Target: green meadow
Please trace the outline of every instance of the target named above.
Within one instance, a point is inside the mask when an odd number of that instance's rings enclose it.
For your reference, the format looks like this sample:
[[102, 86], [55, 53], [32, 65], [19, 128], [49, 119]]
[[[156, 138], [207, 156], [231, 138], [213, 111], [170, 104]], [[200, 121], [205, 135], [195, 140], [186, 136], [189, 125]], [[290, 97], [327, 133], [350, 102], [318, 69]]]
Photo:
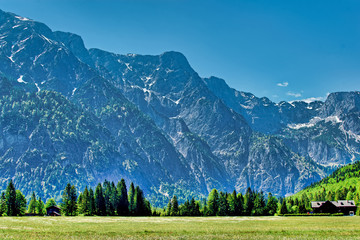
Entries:
[[0, 239], [119, 239], [360, 239], [360, 217], [0, 217]]

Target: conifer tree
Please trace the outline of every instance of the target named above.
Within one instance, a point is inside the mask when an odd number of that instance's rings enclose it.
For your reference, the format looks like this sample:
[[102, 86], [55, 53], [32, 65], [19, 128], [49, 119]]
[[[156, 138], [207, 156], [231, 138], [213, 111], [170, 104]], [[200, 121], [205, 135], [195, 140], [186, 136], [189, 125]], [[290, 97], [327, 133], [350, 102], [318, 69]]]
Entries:
[[219, 206], [219, 195], [217, 190], [215, 189], [213, 189], [210, 193], [208, 197], [208, 201], [207, 203], [208, 207], [207, 211], [209, 216], [216, 216], [218, 212]]
[[129, 203], [128, 199], [127, 188], [125, 182], [126, 181], [122, 178], [120, 182], [118, 182], [117, 187], [118, 201], [117, 210], [117, 214], [121, 216], [125, 216], [129, 214]]
[[13, 216], [21, 216], [25, 215], [26, 210], [26, 206], [27, 202], [25, 197], [20, 190], [16, 190], [16, 194], [15, 209], [15, 215]]
[[11, 179], [7, 187], [6, 192], [6, 196], [7, 214], [9, 216], [15, 216], [17, 215], [16, 202], [16, 191], [13, 183]]
[[43, 201], [42, 200], [40, 196], [37, 202], [36, 213], [42, 216], [46, 214], [45, 210], [45, 206]]
[[166, 216], [170, 216], [171, 215], [172, 203], [172, 202], [170, 198], [167, 206], [166, 209]]
[[89, 195], [89, 214], [90, 216], [94, 215], [96, 210], [95, 203], [95, 199], [93, 190], [90, 186]]
[[90, 205], [90, 194], [88, 189], [87, 186], [86, 186], [83, 193], [79, 195], [78, 201], [79, 213], [86, 215], [84, 216], [89, 216], [91, 215], [90, 210], [91, 206]]
[[227, 216], [229, 211], [229, 206], [227, 200], [227, 193], [220, 192], [219, 201], [219, 206], [218, 215], [221, 216]]
[[145, 216], [146, 214], [146, 210], [145, 199], [142, 191], [139, 186], [136, 186], [135, 191], [135, 198], [134, 202], [135, 208], [135, 215], [140, 216]]
[[266, 205], [266, 209], [267, 215], [274, 216], [276, 212], [278, 207], [278, 200], [270, 193], [268, 193], [267, 203]]
[[0, 199], [0, 216], [4, 216], [2, 215], [7, 214], [7, 202], [5, 192], [2, 192]]
[[260, 216], [264, 215], [265, 211], [266, 204], [265, 201], [263, 192], [261, 191], [262, 192], [257, 192], [255, 195], [254, 205], [253, 208], [251, 216], [252, 215], [256, 216]]
[[69, 182], [66, 186], [62, 195], [62, 201], [61, 208], [62, 213], [66, 216], [75, 216], [77, 213], [77, 194], [76, 189], [74, 185], [71, 186]]
[[36, 212], [37, 206], [37, 202], [35, 192], [32, 192], [31, 198], [29, 204], [28, 209], [28, 213], [33, 214], [37, 213]]
[[171, 211], [170, 215], [173, 216], [178, 216], [179, 212], [179, 208], [178, 201], [176, 195], [174, 195], [171, 201]]
[[250, 216], [252, 212], [254, 204], [254, 196], [253, 192], [250, 187], [249, 187], [246, 192], [244, 199], [244, 211], [245, 215]]
[[100, 216], [105, 216], [106, 214], [106, 209], [105, 200], [104, 198], [102, 185], [99, 183], [96, 188], [95, 191], [95, 213]]
[[283, 214], [287, 214], [288, 212], [286, 203], [286, 199], [283, 199], [280, 209], [280, 212], [278, 213]]
[[133, 183], [131, 181], [129, 192], [128, 198], [129, 204], [129, 211], [130, 215], [134, 215], [135, 213], [136, 206], [135, 203], [135, 188]]

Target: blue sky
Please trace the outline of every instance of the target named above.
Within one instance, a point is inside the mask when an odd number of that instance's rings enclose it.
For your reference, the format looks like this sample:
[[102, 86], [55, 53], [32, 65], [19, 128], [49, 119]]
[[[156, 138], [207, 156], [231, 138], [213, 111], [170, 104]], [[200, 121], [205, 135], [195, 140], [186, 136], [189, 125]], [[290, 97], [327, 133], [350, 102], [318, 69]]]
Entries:
[[276, 102], [283, 100], [287, 101], [314, 98], [323, 98], [330, 92], [360, 90], [360, 1], [356, 0], [270, 0], [140, 0], [0, 0], [0, 8], [47, 24], [51, 29], [77, 33], [83, 37], [86, 47], [90, 48], [94, 47], [118, 53], [157, 54], [172, 50], [182, 52], [188, 59], [193, 68], [203, 77], [216, 76], [225, 79], [230, 86], [238, 90], [251, 92], [260, 97], [265, 96]]

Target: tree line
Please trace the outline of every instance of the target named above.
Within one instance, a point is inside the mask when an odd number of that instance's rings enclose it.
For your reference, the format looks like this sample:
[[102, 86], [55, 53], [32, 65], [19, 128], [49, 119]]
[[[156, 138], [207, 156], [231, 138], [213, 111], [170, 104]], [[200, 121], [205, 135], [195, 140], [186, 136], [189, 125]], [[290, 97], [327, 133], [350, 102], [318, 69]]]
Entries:
[[132, 182], [128, 192], [124, 178], [116, 184], [106, 180], [101, 184], [100, 182], [94, 190], [90, 187], [85, 187], [84, 191], [78, 194], [76, 187], [68, 183], [63, 192], [61, 201], [58, 205], [54, 198], [48, 199], [45, 205], [40, 197], [36, 199], [36, 193], [32, 193], [27, 210], [27, 200], [20, 190], [16, 190], [12, 180], [11, 179], [5, 191], [1, 193], [0, 204], [0, 216], [22, 216], [27, 213], [31, 215], [45, 215], [47, 208], [54, 206], [59, 206], [61, 210], [61, 214], [67, 216], [73, 216], [80, 215], [91, 216], [95, 215], [100, 216], [149, 216], [152, 214], [150, 202], [145, 197], [143, 192], [138, 185], [136, 188]]
[[248, 188], [245, 194], [235, 192], [235, 190], [231, 193], [224, 192], [213, 189], [209, 194], [207, 198], [197, 202], [193, 197], [190, 201], [188, 200], [181, 204], [178, 203], [176, 195], [171, 198], [166, 208], [160, 210], [156, 210], [152, 215], [171, 216], [259, 216], [274, 215], [278, 210], [279, 205], [276, 197], [269, 193], [266, 198], [263, 192], [254, 191], [250, 188]]

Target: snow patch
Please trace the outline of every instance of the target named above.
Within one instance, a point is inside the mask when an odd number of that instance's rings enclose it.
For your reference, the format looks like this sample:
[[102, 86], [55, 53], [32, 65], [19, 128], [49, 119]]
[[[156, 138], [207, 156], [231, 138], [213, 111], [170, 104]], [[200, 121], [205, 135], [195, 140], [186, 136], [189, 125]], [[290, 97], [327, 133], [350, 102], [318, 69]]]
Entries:
[[14, 17], [22, 21], [30, 21], [30, 19], [24, 17], [16, 16]]
[[170, 69], [169, 70], [168, 68], [164, 71], [168, 74], [172, 72], [174, 72], [174, 70]]
[[37, 87], [39, 93], [41, 90], [42, 89], [40, 89], [37, 83], [35, 83], [36, 88]]
[[126, 66], [128, 70], [132, 71], [132, 68], [129, 63], [125, 63]]
[[78, 88], [74, 88], [72, 92], [72, 97], [74, 95], [77, 89]]
[[17, 82], [22, 83], [23, 83], [27, 84], [28, 83], [23, 80], [23, 75], [21, 75], [17, 80]]
[[302, 128], [309, 128], [315, 126], [315, 124], [316, 124], [321, 121], [325, 121], [325, 123], [330, 122], [337, 124], [335, 123], [342, 123], [343, 121], [338, 118], [340, 117], [336, 116], [331, 116], [324, 118], [316, 117], [312, 118], [308, 123], [292, 124], [288, 124], [288, 127], [292, 129], [297, 129], [295, 130]]

